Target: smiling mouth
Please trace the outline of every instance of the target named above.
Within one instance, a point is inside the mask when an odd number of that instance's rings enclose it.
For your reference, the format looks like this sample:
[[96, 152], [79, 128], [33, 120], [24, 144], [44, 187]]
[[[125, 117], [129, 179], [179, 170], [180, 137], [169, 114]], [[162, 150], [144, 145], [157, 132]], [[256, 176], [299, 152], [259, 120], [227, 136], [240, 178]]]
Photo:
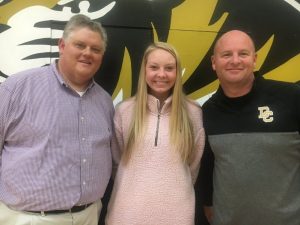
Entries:
[[237, 68], [235, 69], [227, 69], [227, 71], [235, 73], [242, 71], [243, 71], [243, 69]]
[[167, 85], [168, 82], [164, 81], [156, 81], [153, 83], [159, 86], [163, 86]]
[[91, 65], [92, 63], [88, 61], [79, 61], [79, 63], [86, 65]]
[[226, 69], [229, 70], [243, 70], [243, 68], [228, 68], [230, 69]]

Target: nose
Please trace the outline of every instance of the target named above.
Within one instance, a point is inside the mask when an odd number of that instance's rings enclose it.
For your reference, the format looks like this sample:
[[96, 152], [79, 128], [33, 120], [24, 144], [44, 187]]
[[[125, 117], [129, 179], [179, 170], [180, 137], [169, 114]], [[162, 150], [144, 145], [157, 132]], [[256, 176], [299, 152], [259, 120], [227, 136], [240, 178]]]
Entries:
[[83, 53], [82, 51], [83, 55], [91, 55], [92, 52], [90, 47], [86, 47], [83, 51]]
[[231, 58], [231, 62], [235, 64], [241, 63], [240, 62], [240, 58], [238, 54], [233, 54]]
[[157, 72], [157, 76], [160, 77], [165, 77], [166, 76], [164, 68], [160, 68]]

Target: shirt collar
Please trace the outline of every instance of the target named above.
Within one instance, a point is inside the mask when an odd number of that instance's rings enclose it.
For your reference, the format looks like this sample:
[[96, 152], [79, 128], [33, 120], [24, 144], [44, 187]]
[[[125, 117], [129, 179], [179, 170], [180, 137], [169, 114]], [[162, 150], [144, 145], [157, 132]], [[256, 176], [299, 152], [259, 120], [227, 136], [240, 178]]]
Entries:
[[[171, 110], [172, 95], [170, 96], [162, 103], [157, 98], [152, 95], [148, 94], [147, 99], [147, 107], [149, 111], [153, 113], [166, 114], [170, 112]], [[162, 106], [161, 108], [161, 104], [163, 104]]]
[[[62, 76], [58, 70], [58, 60], [56, 60], [49, 66], [51, 66], [54, 73], [57, 79], [61, 85], [69, 88], [69, 86], [64, 80], [62, 77]], [[87, 88], [85, 92], [94, 86], [96, 83], [94, 79], [95, 78], [93, 78]]]

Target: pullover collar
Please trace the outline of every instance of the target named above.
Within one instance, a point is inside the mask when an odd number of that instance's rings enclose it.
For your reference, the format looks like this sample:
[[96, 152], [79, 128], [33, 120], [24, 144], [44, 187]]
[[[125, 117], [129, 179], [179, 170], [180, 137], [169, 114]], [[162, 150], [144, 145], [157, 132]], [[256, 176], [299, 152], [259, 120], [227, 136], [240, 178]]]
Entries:
[[160, 114], [162, 115], [170, 113], [171, 109], [172, 97], [172, 95], [170, 96], [162, 103], [155, 97], [152, 95], [148, 94], [147, 99], [147, 107], [150, 112], [156, 114]]

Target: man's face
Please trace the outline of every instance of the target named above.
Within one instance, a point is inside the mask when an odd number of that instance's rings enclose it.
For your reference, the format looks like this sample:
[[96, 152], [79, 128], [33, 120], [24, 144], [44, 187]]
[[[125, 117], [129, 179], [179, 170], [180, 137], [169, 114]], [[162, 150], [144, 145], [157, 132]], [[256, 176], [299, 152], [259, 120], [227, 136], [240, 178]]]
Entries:
[[59, 68], [64, 78], [72, 87], [72, 84], [76, 86], [86, 86], [90, 81], [100, 67], [103, 57], [104, 52], [103, 47], [103, 41], [100, 34], [91, 30], [87, 28], [78, 28], [72, 32], [66, 40], [61, 39], [59, 43], [60, 56], [59, 63]]
[[230, 31], [222, 36], [218, 41], [215, 48], [214, 55], [212, 58], [212, 67], [216, 72], [222, 86], [225, 85], [228, 87], [231, 85], [244, 85], [253, 80], [253, 72], [255, 67], [256, 59], [256, 55], [254, 45], [249, 36], [244, 33], [240, 31]]

